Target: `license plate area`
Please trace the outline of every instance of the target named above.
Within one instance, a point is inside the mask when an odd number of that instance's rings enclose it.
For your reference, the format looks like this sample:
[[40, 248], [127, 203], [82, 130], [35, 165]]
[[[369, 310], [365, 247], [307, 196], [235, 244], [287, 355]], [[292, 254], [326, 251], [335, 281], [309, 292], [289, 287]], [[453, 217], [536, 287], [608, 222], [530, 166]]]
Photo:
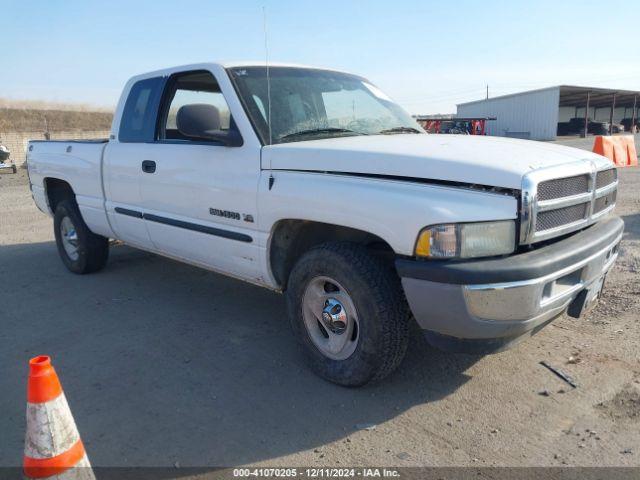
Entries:
[[567, 314], [572, 317], [577, 318], [581, 317], [586, 312], [596, 305], [597, 301], [601, 295], [605, 283], [606, 275], [603, 275], [593, 282], [581, 291], [569, 306], [567, 310]]

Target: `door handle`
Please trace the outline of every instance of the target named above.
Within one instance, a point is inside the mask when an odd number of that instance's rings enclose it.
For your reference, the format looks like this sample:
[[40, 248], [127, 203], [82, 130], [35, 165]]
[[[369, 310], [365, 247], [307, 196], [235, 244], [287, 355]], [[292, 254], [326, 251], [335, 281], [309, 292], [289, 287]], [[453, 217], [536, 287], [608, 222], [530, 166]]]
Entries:
[[142, 171], [145, 173], [154, 173], [156, 170], [156, 165], [155, 161], [148, 160], [144, 160], [142, 163]]

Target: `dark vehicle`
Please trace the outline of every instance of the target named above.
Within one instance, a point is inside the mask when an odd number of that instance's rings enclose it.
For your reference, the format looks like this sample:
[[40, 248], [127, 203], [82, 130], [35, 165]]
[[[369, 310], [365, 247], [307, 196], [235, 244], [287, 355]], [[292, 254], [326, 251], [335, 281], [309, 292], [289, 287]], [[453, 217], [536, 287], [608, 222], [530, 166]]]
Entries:
[[[568, 129], [569, 127], [568, 133], [571, 134], [576, 134], [580, 133], [584, 130], [585, 122], [585, 118], [575, 117], [568, 122]], [[590, 118], [588, 121], [591, 122]]]
[[623, 124], [619, 123], [614, 123], [612, 124], [611, 125], [611, 133], [615, 133], [613, 134], [620, 133], [624, 133], [626, 130], [625, 126]]
[[[575, 117], [566, 122], [559, 122], [557, 126], [557, 135], [561, 136], [568, 135], [577, 135], [583, 133], [585, 125], [585, 119], [582, 117]], [[591, 120], [589, 119], [589, 124], [591, 125]]]
[[[566, 122], [559, 122], [557, 128], [557, 135], [561, 136], [566, 135], [577, 135], [583, 133], [585, 124], [585, 119], [580, 117], [575, 117]], [[611, 123], [607, 122], [595, 121], [588, 119], [588, 124], [587, 133], [595, 135], [608, 135]], [[620, 133], [626, 130], [624, 123], [620, 124], [613, 124], [612, 133]]]
[[576, 132], [572, 131], [571, 124], [570, 122], [559, 122], [557, 128], [557, 134], [558, 136], [562, 136], [569, 135]]
[[608, 135], [610, 128], [610, 122], [605, 122], [589, 121], [588, 126], [588, 133], [596, 135]]
[[632, 118], [625, 118], [621, 120], [620, 124], [624, 126], [625, 131], [627, 131], [631, 132], [632, 130], [632, 124], [634, 124], [636, 128], [636, 129], [640, 129], [640, 120], [636, 118], [634, 123]]
[[[577, 135], [583, 133], [585, 125], [585, 121], [584, 117], [575, 117], [566, 122], [562, 122], [558, 123], [558, 135]], [[588, 130], [589, 133], [593, 133], [591, 129], [595, 128], [593, 125], [594, 122], [590, 119], [587, 120], [589, 125]]]

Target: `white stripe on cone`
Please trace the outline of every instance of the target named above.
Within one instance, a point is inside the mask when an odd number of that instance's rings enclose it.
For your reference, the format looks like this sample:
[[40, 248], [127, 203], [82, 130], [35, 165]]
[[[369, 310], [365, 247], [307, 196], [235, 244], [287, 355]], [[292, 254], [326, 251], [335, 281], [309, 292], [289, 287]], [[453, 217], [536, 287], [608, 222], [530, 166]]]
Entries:
[[50, 458], [64, 453], [80, 439], [76, 426], [63, 392], [56, 399], [42, 403], [27, 403], [27, 428], [25, 442], [25, 456], [37, 459]]

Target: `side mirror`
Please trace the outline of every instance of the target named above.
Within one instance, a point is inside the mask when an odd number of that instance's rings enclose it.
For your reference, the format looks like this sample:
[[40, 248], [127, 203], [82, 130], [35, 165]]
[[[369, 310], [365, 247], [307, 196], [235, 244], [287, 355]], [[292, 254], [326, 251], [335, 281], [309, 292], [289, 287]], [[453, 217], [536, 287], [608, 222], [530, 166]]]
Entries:
[[183, 135], [210, 141], [213, 141], [221, 143], [225, 146], [230, 147], [239, 147], [243, 145], [243, 140], [240, 134], [235, 130], [208, 130], [199, 135], [188, 135], [181, 131]]
[[177, 112], [176, 121], [178, 131], [184, 136], [196, 139], [206, 140], [219, 142], [228, 147], [237, 147], [242, 145], [243, 141], [241, 135], [235, 130], [222, 130], [221, 126], [219, 110], [212, 105], [206, 104], [189, 104], [181, 107]]

